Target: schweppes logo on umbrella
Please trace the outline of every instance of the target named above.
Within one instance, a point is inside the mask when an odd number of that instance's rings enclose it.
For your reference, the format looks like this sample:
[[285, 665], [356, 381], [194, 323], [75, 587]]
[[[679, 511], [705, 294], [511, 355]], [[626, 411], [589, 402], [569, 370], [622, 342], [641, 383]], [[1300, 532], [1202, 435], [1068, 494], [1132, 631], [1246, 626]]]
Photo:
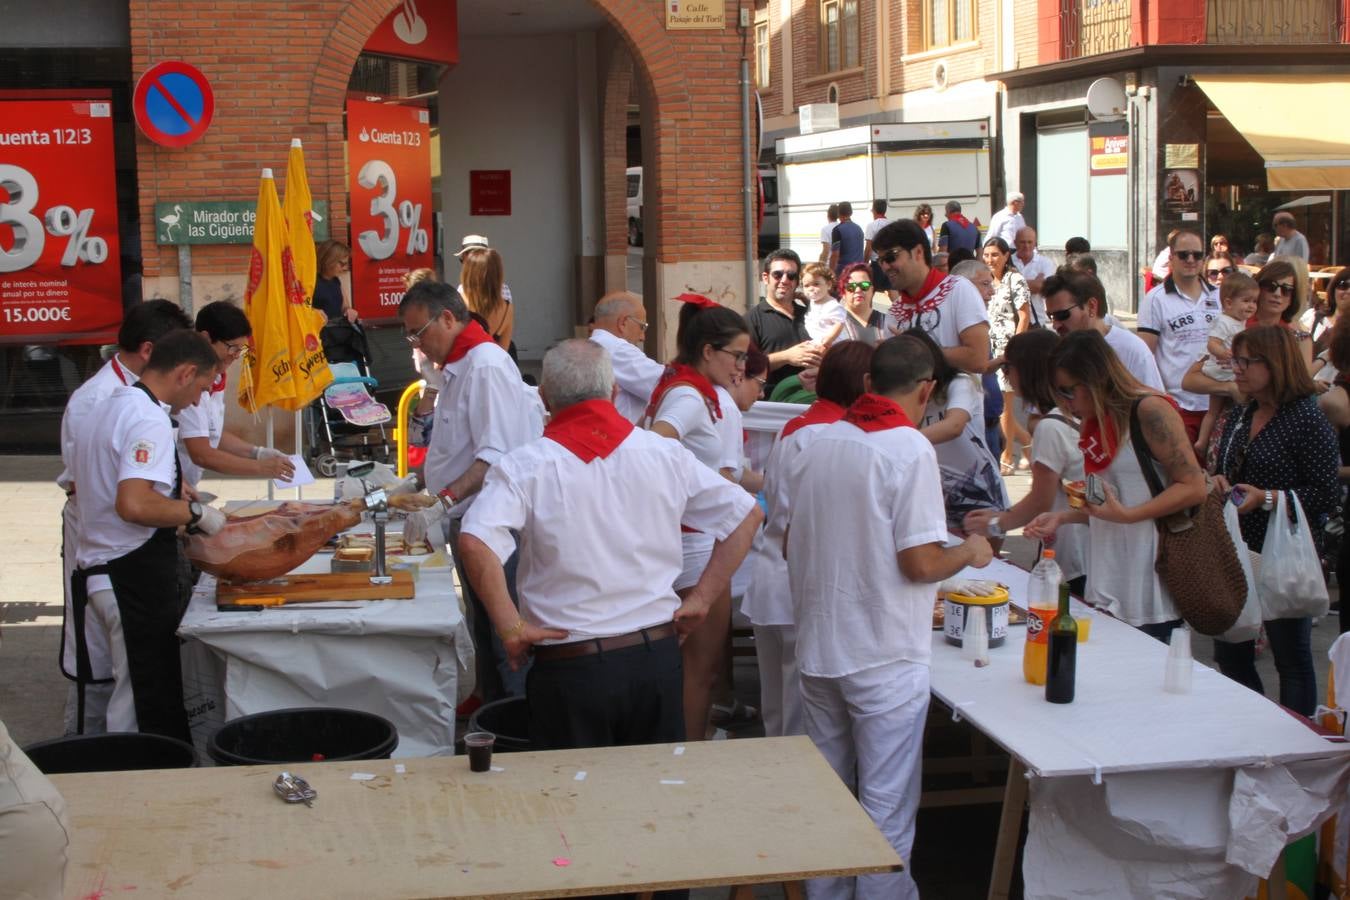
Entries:
[[295, 262], [289, 243], [289, 231], [282, 212], [271, 170], [264, 168], [260, 186], [245, 306], [252, 327], [255, 352], [248, 356], [247, 377], [242, 378], [239, 401], [250, 412], [268, 404], [295, 411], [311, 403], [333, 379], [317, 335], [325, 321], [323, 313], [312, 308], [295, 270]]

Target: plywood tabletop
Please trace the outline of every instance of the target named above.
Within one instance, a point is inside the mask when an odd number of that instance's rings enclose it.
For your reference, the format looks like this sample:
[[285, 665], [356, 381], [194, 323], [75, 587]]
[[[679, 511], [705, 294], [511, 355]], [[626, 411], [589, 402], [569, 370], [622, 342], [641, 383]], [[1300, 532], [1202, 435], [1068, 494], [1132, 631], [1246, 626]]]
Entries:
[[495, 755], [493, 773], [471, 774], [466, 757], [290, 765], [319, 791], [313, 808], [284, 804], [271, 790], [280, 766], [67, 775], [52, 778], [67, 800], [73, 831], [67, 896], [306, 897], [342, 898], [540, 897], [791, 880], [825, 874], [855, 874], [898, 870], [901, 861], [808, 739], [799, 737]]

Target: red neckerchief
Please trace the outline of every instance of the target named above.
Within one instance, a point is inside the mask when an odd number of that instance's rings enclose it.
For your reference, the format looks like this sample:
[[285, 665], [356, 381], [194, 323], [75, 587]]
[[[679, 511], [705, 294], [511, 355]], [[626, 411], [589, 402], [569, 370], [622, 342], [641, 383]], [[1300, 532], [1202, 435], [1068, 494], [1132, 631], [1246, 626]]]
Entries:
[[1083, 419], [1080, 435], [1079, 445], [1084, 457], [1084, 469], [1086, 474], [1095, 474], [1106, 470], [1110, 465], [1119, 447], [1118, 433], [1114, 422], [1109, 417], [1104, 426], [1094, 416]]
[[844, 420], [869, 433], [901, 427], [915, 427], [901, 407], [894, 400], [872, 393], [864, 393], [851, 405], [843, 417]]
[[678, 385], [686, 385], [694, 388], [704, 399], [713, 422], [723, 417], [715, 388], [709, 380], [690, 366], [676, 363], [666, 367], [654, 390], [645, 414], [647, 420], [654, 421], [661, 402], [668, 391]]
[[226, 373], [221, 371], [209, 387], [209, 393], [213, 395], [224, 391], [226, 387], [227, 377]]
[[611, 402], [599, 399], [591, 399], [570, 406], [553, 416], [543, 432], [543, 436], [558, 443], [574, 454], [585, 464], [597, 458], [606, 458], [634, 430], [634, 425], [618, 413]]
[[128, 369], [126, 369], [118, 362], [116, 352], [110, 359], [112, 369], [122, 385], [128, 385], [132, 383], [127, 379], [127, 374], [134, 374]]
[[494, 343], [492, 337], [475, 321], [471, 319], [455, 339], [445, 360], [445, 364], [457, 362], [476, 346], [487, 343]]
[[948, 219], [963, 228], [968, 228], [971, 224], [969, 219], [964, 216], [963, 214], [958, 212], [954, 214], [949, 215]]
[[890, 314], [897, 322], [902, 331], [921, 315], [940, 306], [951, 289], [952, 282], [948, 276], [935, 269], [930, 269], [929, 273], [915, 297], [902, 291], [891, 307]]
[[804, 413], [792, 419], [784, 427], [779, 438], [785, 438], [803, 427], [820, 424], [829, 424], [840, 420], [845, 414], [844, 408], [831, 401], [823, 399], [816, 399]]

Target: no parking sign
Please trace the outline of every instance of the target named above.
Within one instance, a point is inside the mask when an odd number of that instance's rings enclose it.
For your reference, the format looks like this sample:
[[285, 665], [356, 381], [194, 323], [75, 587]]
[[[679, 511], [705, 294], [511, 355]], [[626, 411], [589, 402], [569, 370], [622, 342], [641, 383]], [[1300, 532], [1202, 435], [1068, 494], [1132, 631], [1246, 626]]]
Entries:
[[214, 97], [209, 82], [199, 69], [182, 61], [166, 61], [153, 66], [138, 79], [133, 98], [133, 110], [139, 129], [153, 141], [166, 147], [183, 147], [196, 141], [204, 134], [212, 119], [214, 111]]

